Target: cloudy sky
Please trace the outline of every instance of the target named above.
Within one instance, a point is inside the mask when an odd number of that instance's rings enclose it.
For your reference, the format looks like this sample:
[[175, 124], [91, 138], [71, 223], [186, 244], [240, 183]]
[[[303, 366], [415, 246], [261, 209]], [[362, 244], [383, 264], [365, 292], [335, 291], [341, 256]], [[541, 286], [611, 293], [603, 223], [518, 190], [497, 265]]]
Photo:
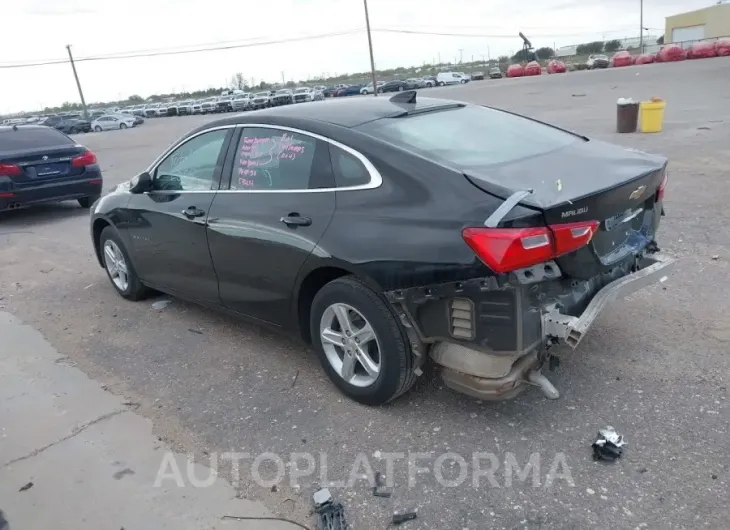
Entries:
[[[244, 44], [241, 48], [207, 52], [79, 62], [77, 66], [87, 102], [121, 99], [136, 94], [146, 97], [150, 94], [222, 86], [237, 72], [258, 81], [299, 80], [318, 75], [368, 70], [369, 61], [362, 0], [216, 0], [128, 0], [121, 2], [94, 0], [7, 0], [3, 6], [3, 44], [0, 48], [0, 112], [31, 110], [79, 99], [71, 70], [67, 63], [21, 68], [2, 68], [19, 64], [58, 61], [67, 58], [65, 44], [71, 44], [76, 59], [134, 52], [144, 53]], [[518, 31], [525, 33], [535, 46], [560, 46], [595, 40], [638, 36], [640, 0], [369, 0], [376, 66], [381, 68], [476, 58], [513, 53], [521, 47]], [[652, 35], [661, 35], [665, 16], [713, 4], [713, 0], [644, 0], [644, 24]], [[339, 34], [325, 38], [303, 40], [312, 35]], [[254, 44], [288, 39], [284, 43], [261, 45]]]

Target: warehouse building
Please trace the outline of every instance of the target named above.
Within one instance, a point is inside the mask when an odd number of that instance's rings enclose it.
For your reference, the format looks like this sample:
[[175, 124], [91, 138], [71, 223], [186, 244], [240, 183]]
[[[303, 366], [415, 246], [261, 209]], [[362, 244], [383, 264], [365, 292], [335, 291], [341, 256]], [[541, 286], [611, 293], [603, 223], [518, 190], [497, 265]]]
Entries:
[[665, 43], [678, 43], [730, 36], [730, 1], [725, 0], [709, 7], [672, 16], [666, 18]]

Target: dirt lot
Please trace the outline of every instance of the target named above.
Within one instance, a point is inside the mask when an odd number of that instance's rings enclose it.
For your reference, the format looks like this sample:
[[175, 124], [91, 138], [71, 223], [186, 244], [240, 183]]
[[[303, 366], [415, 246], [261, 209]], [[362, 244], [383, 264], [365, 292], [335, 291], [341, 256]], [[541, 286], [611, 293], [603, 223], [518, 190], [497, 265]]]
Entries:
[[[403, 453], [393, 466], [394, 493], [391, 499], [374, 498], [365, 481], [333, 490], [357, 529], [385, 528], [392, 511], [417, 509], [419, 518], [406, 528], [706, 528], [727, 528], [730, 523], [730, 475], [726, 456], [730, 450], [728, 392], [730, 325], [728, 294], [729, 252], [727, 169], [730, 165], [730, 57], [532, 78], [474, 82], [464, 86], [430, 89], [424, 93], [510, 109], [609, 141], [666, 155], [671, 159], [666, 211], [658, 244], [681, 260], [669, 282], [615, 303], [602, 315], [588, 336], [550, 377], [563, 394], [560, 400], [548, 401], [535, 389], [508, 403], [482, 403], [444, 389], [435, 375], [429, 372], [405, 398], [385, 408], [364, 408], [341, 397], [325, 378], [312, 354], [296, 343], [257, 328], [176, 300], [161, 312], [151, 309], [152, 300], [134, 304], [118, 298], [94, 259], [88, 233], [87, 213], [71, 203], [0, 215], [0, 305], [41, 330], [54, 346], [112, 391], [126, 395], [154, 422], [157, 433], [177, 448], [203, 455], [222, 451], [275, 452], [287, 462], [289, 453], [312, 452], [319, 468], [326, 452], [328, 480], [347, 479], [359, 453], [367, 456], [372, 467], [385, 473], [384, 453]], [[99, 155], [108, 187], [138, 173], [175, 139], [210, 116], [149, 120], [140, 128], [78, 137]], [[646, 98], [657, 95], [668, 100], [664, 132], [654, 135], [615, 135], [615, 102], [620, 97]], [[262, 499], [272, 510], [313, 525], [307, 515], [311, 494], [322, 474], [320, 469], [294, 489], [287, 480], [274, 490], [244, 479], [240, 495]], [[433, 468], [439, 454], [450, 452], [465, 458], [467, 479], [449, 488], [433, 472], [417, 475], [410, 486], [408, 456], [420, 452], [418, 466]], [[589, 447], [598, 428], [608, 424], [615, 426], [630, 442], [625, 457], [611, 466], [592, 462]], [[479, 452], [495, 455], [494, 481], [476, 475], [472, 457]], [[507, 471], [515, 461], [522, 471], [532, 461], [539, 481]], [[443, 465], [443, 479], [455, 479], [460, 466]], [[557, 478], [548, 472], [560, 461]]]

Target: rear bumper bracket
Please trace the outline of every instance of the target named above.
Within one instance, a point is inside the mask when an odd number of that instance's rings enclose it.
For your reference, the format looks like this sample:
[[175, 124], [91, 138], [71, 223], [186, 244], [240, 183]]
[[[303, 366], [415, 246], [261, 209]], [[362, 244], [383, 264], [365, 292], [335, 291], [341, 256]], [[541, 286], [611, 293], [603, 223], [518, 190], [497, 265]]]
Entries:
[[542, 315], [543, 336], [557, 338], [565, 342], [574, 349], [576, 348], [589, 328], [606, 305], [617, 298], [628, 295], [654, 283], [666, 281], [666, 275], [676, 263], [675, 258], [657, 255], [645, 258], [649, 265], [635, 272], [614, 281], [602, 288], [593, 298], [581, 315], [578, 317], [562, 314], [556, 306], [552, 306]]

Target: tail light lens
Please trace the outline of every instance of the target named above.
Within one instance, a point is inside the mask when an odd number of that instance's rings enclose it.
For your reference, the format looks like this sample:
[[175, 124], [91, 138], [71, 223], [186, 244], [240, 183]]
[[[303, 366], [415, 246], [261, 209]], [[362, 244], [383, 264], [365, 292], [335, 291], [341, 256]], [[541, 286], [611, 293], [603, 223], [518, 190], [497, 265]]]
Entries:
[[576, 250], [588, 244], [600, 224], [597, 220], [573, 223], [559, 224], [542, 227], [520, 228], [467, 228], [462, 233], [464, 240], [480, 258], [495, 272], [504, 273], [545, 262]]
[[0, 164], [0, 176], [4, 176], [9, 177], [22, 175], [22, 170], [19, 166], [12, 164]]
[[668, 181], [668, 171], [665, 170], [663, 178], [657, 190], [656, 197], [656, 202], [660, 202], [664, 199], [666, 188]]
[[72, 161], [72, 167], [84, 167], [90, 165], [97, 164], [97, 159], [94, 153], [90, 151], [86, 152], [73, 158]]

